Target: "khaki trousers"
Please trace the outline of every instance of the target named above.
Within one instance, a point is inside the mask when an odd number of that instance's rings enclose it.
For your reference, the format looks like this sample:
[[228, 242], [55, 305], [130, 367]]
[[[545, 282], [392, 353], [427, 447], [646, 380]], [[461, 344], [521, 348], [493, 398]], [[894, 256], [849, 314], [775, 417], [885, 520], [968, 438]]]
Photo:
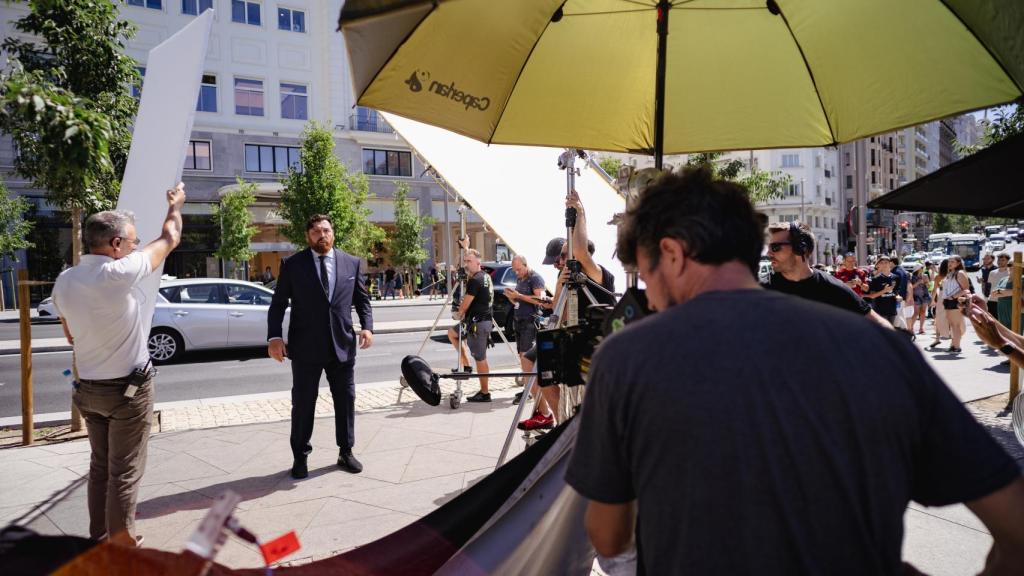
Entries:
[[100, 381], [94, 380], [82, 381], [73, 395], [73, 400], [85, 418], [91, 449], [91, 459], [88, 480], [88, 506], [90, 521], [90, 538], [97, 539], [105, 537], [135, 539], [134, 522], [138, 491], [145, 466], [148, 442], [153, 416], [154, 383], [151, 376], [132, 398], [125, 397], [126, 379]]

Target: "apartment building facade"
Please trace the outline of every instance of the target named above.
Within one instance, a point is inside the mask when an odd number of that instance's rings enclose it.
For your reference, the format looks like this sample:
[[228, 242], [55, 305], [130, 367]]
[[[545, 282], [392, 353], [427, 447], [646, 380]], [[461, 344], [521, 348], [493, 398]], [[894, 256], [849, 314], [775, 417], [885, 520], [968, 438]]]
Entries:
[[[333, 131], [337, 155], [351, 172], [364, 172], [369, 180], [371, 220], [388, 230], [393, 227], [393, 195], [398, 181], [409, 185], [409, 197], [421, 215], [433, 217], [437, 224], [424, 232], [429, 259], [424, 269], [446, 260], [444, 236], [447, 208], [448, 235], [454, 238], [458, 229], [458, 203], [430, 177], [415, 150], [374, 111], [355, 106], [343, 38], [335, 29], [342, 0], [129, 0], [119, 5], [123, 17], [138, 26], [137, 36], [125, 47], [144, 77], [148, 52], [208, 8], [216, 10], [183, 176], [189, 198], [185, 208], [185, 239], [166, 264], [167, 273], [179, 276], [219, 276], [223, 271], [213, 253], [220, 237], [210, 213], [223, 194], [237, 187], [236, 177], [258, 184], [257, 201], [251, 212], [260, 231], [251, 243], [258, 256], [250, 263], [250, 277], [270, 266], [275, 276], [281, 259], [296, 250], [280, 233], [279, 197], [289, 168], [301, 169], [298, 153], [301, 134], [308, 121], [314, 121]], [[70, 262], [70, 229], [65, 216], [46, 203], [43, 193], [11, 174], [15, 154], [8, 137], [0, 139], [0, 167], [12, 192], [28, 197], [36, 209], [34, 217], [51, 235], [56, 256], [44, 257], [34, 250], [25, 256], [34, 277], [48, 278], [61, 261]], [[506, 254], [498, 238], [475, 213], [470, 212], [468, 229], [475, 247], [481, 248], [486, 259]], [[25, 6], [14, 4], [3, 7], [0, 32], [4, 37], [17, 34], [11, 23], [28, 12]], [[389, 266], [386, 248], [367, 261], [371, 270]]]

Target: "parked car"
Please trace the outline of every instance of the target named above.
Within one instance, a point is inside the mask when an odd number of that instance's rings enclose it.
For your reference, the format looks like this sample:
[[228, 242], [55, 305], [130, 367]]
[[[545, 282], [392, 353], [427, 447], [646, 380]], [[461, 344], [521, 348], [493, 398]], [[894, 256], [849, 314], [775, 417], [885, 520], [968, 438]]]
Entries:
[[924, 260], [922, 256], [915, 254], [911, 254], [902, 259], [900, 266], [904, 268], [908, 272], [913, 272], [916, 267], [924, 264]]
[[[178, 359], [186, 351], [205, 349], [218, 349], [262, 346], [266, 344], [268, 310], [274, 292], [259, 283], [219, 278], [172, 279], [161, 283], [148, 342], [149, 352], [155, 363], [168, 362]], [[286, 335], [290, 309], [285, 313], [284, 330]]]
[[52, 297], [47, 297], [40, 302], [37, 307], [37, 314], [39, 318], [57, 320], [58, 316], [53, 301]]

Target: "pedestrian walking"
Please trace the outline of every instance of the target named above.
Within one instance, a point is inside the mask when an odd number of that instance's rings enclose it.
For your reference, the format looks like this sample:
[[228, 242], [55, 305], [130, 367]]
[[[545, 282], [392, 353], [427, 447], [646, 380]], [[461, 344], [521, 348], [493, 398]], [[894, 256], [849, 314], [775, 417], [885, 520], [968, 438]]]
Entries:
[[882, 254], [877, 259], [875, 265], [876, 274], [870, 281], [866, 297], [871, 299], [871, 305], [875, 312], [895, 327], [897, 311], [897, 291], [898, 279], [892, 272], [892, 263], [889, 256]]
[[868, 280], [867, 273], [858, 267], [855, 254], [851, 252], [847, 252], [844, 257], [842, 263], [839, 268], [835, 271], [834, 276], [853, 290], [856, 295], [863, 297], [868, 286]]
[[[283, 261], [268, 314], [268, 352], [271, 358], [283, 363], [286, 356], [291, 360], [292, 380], [291, 398], [292, 402], [290, 443], [293, 455], [292, 477], [298, 479], [308, 477], [307, 457], [312, 451], [311, 438], [321, 375], [326, 372], [335, 410], [335, 437], [339, 452], [337, 467], [352, 473], [362, 472], [362, 465], [352, 453], [354, 442], [354, 405], [355, 395], [354, 368], [357, 342], [360, 349], [370, 348], [373, 341], [373, 323], [371, 302], [363, 281], [360, 259], [335, 248], [332, 222], [327, 215], [314, 215], [306, 223], [306, 237], [309, 247]], [[287, 346], [282, 338], [282, 325], [285, 312], [291, 306]], [[352, 322], [354, 308], [362, 328], [357, 335]]]
[[918, 265], [915, 269], [910, 280], [912, 296], [913, 300], [911, 304], [914, 308], [914, 314], [911, 318], [909, 325], [909, 329], [913, 331], [915, 323], [919, 321], [919, 329], [917, 334], [921, 335], [925, 334], [925, 325], [927, 310], [930, 306], [931, 300], [928, 277], [924, 274], [922, 265]]
[[143, 537], [135, 533], [135, 516], [138, 493], [146, 463], [148, 440], [153, 421], [154, 375], [147, 345], [146, 321], [143, 316], [144, 303], [157, 295], [144, 293], [140, 286], [143, 280], [160, 268], [171, 251], [179, 245], [182, 231], [181, 208], [185, 200], [184, 184], [179, 183], [175, 189], [167, 191], [168, 211], [159, 237], [137, 252], [139, 241], [132, 214], [124, 211], [103, 211], [88, 217], [83, 228], [83, 240], [90, 253], [81, 256], [80, 264], [62, 272], [55, 282], [52, 297], [67, 340], [72, 345], [79, 381], [72, 393], [72, 400], [85, 419], [91, 451], [87, 488], [90, 539], [106, 539], [131, 546], [141, 546]]
[[956, 255], [952, 255], [947, 260], [948, 271], [941, 283], [940, 287], [942, 307], [945, 313], [951, 336], [951, 346], [946, 351], [955, 354], [962, 352], [961, 341], [965, 328], [964, 320], [958, 300], [962, 296], [969, 294], [969, 280], [963, 268], [962, 259]]
[[990, 271], [987, 278], [989, 291], [983, 295], [987, 299], [986, 306], [987, 311], [993, 316], [998, 318], [999, 314], [998, 309], [998, 302], [999, 298], [993, 294], [1001, 281], [1009, 276], [1009, 266], [1010, 258], [1008, 253], [1001, 252], [996, 255], [996, 268]]

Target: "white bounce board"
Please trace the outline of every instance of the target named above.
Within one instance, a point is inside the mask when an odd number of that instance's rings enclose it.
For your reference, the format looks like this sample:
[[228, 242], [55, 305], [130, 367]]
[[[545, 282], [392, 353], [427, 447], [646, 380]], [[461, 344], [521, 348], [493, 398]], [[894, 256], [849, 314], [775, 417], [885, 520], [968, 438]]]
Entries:
[[[135, 213], [137, 234], [142, 246], [159, 237], [167, 211], [166, 191], [180, 181], [193, 120], [214, 12], [207, 10], [178, 32], [150, 51], [146, 64], [146, 74], [128, 160], [117, 206], [121, 210], [129, 210]], [[144, 281], [141, 290], [147, 297], [142, 311], [144, 320], [143, 333], [149, 333], [162, 267]]]
[[[488, 145], [455, 133], [384, 112], [385, 119], [448, 183], [481, 217], [515, 253], [524, 255], [531, 268], [538, 272], [553, 292], [557, 274], [552, 266], [542, 264], [546, 245], [553, 237], [566, 235], [565, 221], [566, 171], [558, 169], [558, 158], [563, 149], [501, 145]], [[575, 180], [575, 187], [581, 198], [587, 217], [589, 238], [596, 244], [595, 260], [614, 274], [617, 293], [625, 290], [625, 274], [620, 262], [613, 256], [617, 229], [609, 223], [614, 215], [625, 210], [625, 201], [609, 183], [584, 161], [577, 159], [576, 164], [581, 173]]]

